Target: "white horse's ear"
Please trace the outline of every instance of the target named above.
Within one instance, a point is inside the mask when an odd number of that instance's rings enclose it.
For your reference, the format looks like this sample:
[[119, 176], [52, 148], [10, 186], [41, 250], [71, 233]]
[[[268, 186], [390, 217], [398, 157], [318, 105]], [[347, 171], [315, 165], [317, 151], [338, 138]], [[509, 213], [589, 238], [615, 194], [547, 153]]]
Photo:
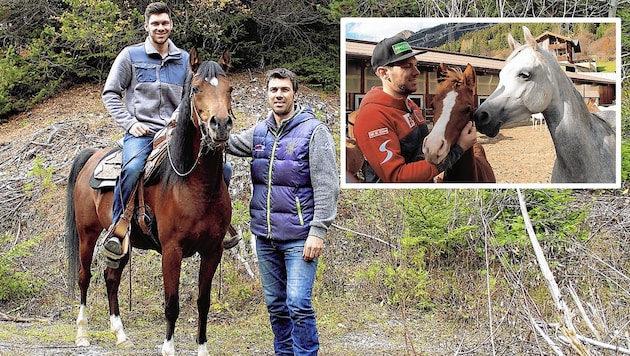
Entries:
[[535, 39], [528, 28], [525, 26], [523, 26], [523, 30], [524, 34], [525, 42], [533, 48], [536, 48], [537, 44], [536, 40]]
[[520, 45], [513, 37], [509, 32], [508, 35], [508, 43], [511, 50], [514, 51], [515, 49], [520, 47]]

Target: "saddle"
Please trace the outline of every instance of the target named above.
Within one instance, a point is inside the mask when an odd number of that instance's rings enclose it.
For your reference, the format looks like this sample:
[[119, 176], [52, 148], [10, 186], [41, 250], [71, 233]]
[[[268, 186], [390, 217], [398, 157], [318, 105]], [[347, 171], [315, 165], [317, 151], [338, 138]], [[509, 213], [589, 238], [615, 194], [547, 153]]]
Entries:
[[[115, 147], [98, 162], [90, 179], [90, 186], [94, 189], [113, 189], [120, 174], [122, 169], [122, 142], [119, 141]], [[157, 133], [153, 141], [153, 146], [152, 151], [147, 159], [144, 169], [144, 185], [151, 185], [157, 183], [157, 169], [165, 157], [167, 152], [167, 148], [175, 124], [171, 124]]]
[[[144, 186], [155, 184], [159, 181], [159, 176], [157, 170], [167, 153], [168, 146], [175, 123], [173, 120], [167, 127], [157, 133], [153, 141], [153, 147], [151, 152], [148, 157], [143, 170], [143, 177], [138, 181], [133, 189], [122, 215], [115, 229], [115, 235], [123, 239], [128, 246], [128, 232], [130, 228], [132, 219], [135, 218], [137, 225], [158, 251], [162, 250], [159, 241], [155, 238], [151, 232], [153, 215], [149, 206], [145, 205], [144, 198]], [[122, 145], [119, 141], [118, 144], [98, 162], [90, 178], [89, 184], [93, 189], [104, 190], [112, 190], [115, 186], [118, 178], [122, 170]]]

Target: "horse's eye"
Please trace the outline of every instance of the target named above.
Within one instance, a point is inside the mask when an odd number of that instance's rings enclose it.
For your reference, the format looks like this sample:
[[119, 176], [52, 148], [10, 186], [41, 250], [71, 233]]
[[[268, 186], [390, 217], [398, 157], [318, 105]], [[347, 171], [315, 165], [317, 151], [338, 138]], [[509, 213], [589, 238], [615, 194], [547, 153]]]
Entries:
[[198, 94], [200, 91], [199, 87], [198, 86], [194, 86], [193, 85], [192, 90], [194, 94]]
[[530, 76], [530, 73], [526, 72], [521, 72], [520, 74], [519, 72], [519, 77], [525, 80], [529, 80]]

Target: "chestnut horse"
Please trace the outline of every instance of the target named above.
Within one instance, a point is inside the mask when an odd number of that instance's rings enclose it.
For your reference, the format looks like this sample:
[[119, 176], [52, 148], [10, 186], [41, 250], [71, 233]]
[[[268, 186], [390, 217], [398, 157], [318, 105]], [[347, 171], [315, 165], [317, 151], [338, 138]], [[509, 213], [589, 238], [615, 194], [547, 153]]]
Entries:
[[[163, 355], [173, 355], [175, 350], [173, 339], [176, 321], [179, 314], [179, 282], [182, 259], [198, 253], [201, 259], [198, 281], [198, 319], [197, 342], [199, 355], [207, 355], [207, 319], [210, 305], [211, 283], [223, 252], [222, 240], [226, 233], [231, 217], [230, 197], [222, 175], [224, 142], [228, 139], [234, 117], [231, 108], [231, 87], [226, 71], [230, 61], [229, 52], [225, 52], [218, 63], [210, 61], [201, 62], [194, 48], [190, 54], [190, 67], [194, 73], [184, 94], [177, 123], [168, 146], [168, 154], [159, 168], [160, 183], [145, 187], [145, 201], [153, 213], [153, 222], [149, 234], [145, 235], [134, 221], [131, 226], [131, 246], [142, 249], [154, 249], [162, 254], [162, 270], [165, 302], [166, 332], [162, 350]], [[73, 164], [68, 180], [66, 222], [67, 231], [66, 246], [71, 286], [76, 282], [78, 270], [78, 284], [80, 288], [80, 308], [77, 320], [76, 345], [89, 346], [86, 311], [87, 293], [91, 277], [90, 269], [94, 251], [100, 232], [111, 224], [113, 192], [91, 189], [89, 181], [96, 164], [109, 150], [86, 149], [79, 154]], [[109, 305], [110, 327], [117, 337], [117, 345], [126, 346], [132, 345], [123, 329], [117, 296], [123, 269], [130, 259], [126, 253], [117, 269], [108, 268], [104, 271]]]
[[[467, 123], [471, 121], [475, 110], [476, 74], [474, 69], [469, 63], [463, 72], [458, 68], [447, 68], [442, 62], [438, 68], [437, 77], [438, 85], [437, 92], [432, 101], [434, 116], [433, 128], [430, 133], [425, 139], [423, 145], [423, 150], [426, 160], [433, 164], [439, 164], [445, 159]], [[466, 182], [470, 183], [479, 182], [496, 182], [492, 168], [487, 159], [483, 148], [480, 143], [475, 143], [471, 149], [467, 150], [455, 164], [444, 172], [444, 182]]]
[[362, 177], [361, 171], [365, 160], [361, 151], [357, 144], [354, 134], [354, 124], [358, 115], [359, 111], [356, 110], [348, 116], [347, 123], [347, 134], [345, 146], [346, 146], [346, 182], [351, 183], [360, 182]]

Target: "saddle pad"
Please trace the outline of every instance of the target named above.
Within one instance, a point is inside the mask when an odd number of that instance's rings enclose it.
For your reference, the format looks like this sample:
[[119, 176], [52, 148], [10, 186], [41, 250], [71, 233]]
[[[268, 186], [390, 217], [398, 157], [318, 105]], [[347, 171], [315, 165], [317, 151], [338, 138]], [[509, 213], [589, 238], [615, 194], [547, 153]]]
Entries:
[[[119, 147], [115, 147], [98, 162], [90, 179], [90, 186], [94, 189], [104, 189], [108, 188], [113, 189], [122, 169], [122, 149]], [[145, 185], [149, 185], [156, 182], [155, 176], [157, 169], [167, 153], [167, 147], [170, 140], [172, 128], [170, 128], [155, 138], [153, 149], [148, 158], [144, 168], [144, 175]]]
[[116, 180], [120, 173], [122, 164], [122, 149], [119, 147], [115, 147], [98, 162], [90, 179], [90, 186], [95, 189], [112, 188], [115, 186]]

